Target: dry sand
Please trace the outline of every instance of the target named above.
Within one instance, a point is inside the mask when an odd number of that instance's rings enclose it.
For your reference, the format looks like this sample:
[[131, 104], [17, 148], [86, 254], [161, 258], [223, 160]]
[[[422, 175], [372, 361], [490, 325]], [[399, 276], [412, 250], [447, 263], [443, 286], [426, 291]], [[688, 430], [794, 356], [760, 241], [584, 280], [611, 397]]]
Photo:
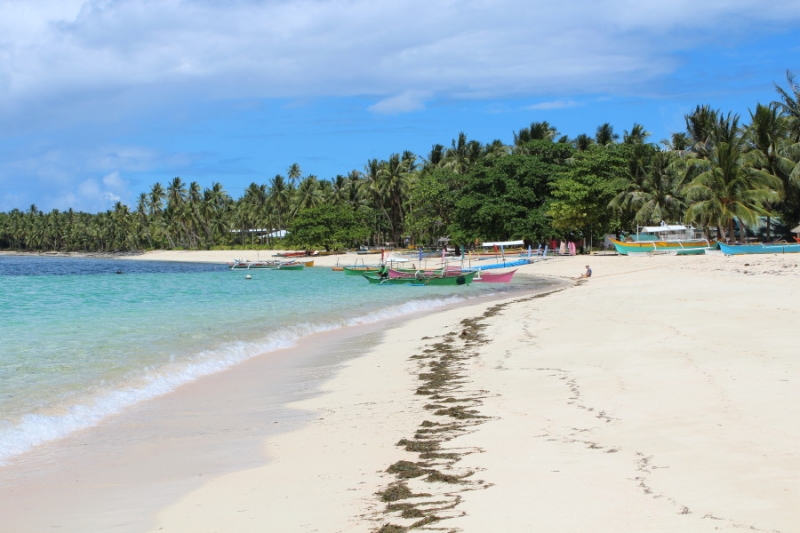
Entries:
[[[254, 456], [249, 466], [204, 477], [154, 516], [152, 532], [342, 532], [395, 531], [417, 524], [419, 530], [459, 531], [650, 532], [800, 531], [800, 358], [790, 333], [797, 325], [800, 254], [781, 256], [620, 257], [602, 256], [555, 257], [520, 268], [520, 274], [576, 277], [590, 264], [595, 275], [545, 297], [522, 297], [455, 308], [407, 322], [383, 332], [378, 343], [323, 376], [322, 393], [291, 404], [311, 422], [294, 431], [266, 437], [246, 451]], [[232, 252], [161, 252], [139, 256], [144, 259], [229, 262]], [[247, 380], [226, 378], [232, 390], [247, 389]], [[317, 265], [330, 265], [346, 256], [317, 258]], [[414, 496], [386, 502], [380, 498], [402, 496], [405, 488]], [[117, 531], [87, 527], [71, 531]], [[234, 402], [225, 411], [236, 418]]]
[[[325, 394], [297, 406], [320, 413], [318, 420], [301, 430], [270, 439], [263, 445], [268, 464], [215, 478], [159, 513], [153, 532], [225, 532], [398, 531], [386, 525], [465, 531], [649, 532], [674, 531], [800, 531], [800, 371], [798, 351], [789, 334], [798, 321], [799, 256], [754, 257], [557, 257], [522, 268], [523, 273], [577, 277], [589, 262], [595, 275], [572, 288], [546, 296], [459, 308], [414, 321], [387, 332], [381, 344], [349, 364], [325, 385]], [[393, 512], [377, 493], [404, 486], [420, 496], [396, 500]], [[386, 472], [393, 465], [400, 474]]]

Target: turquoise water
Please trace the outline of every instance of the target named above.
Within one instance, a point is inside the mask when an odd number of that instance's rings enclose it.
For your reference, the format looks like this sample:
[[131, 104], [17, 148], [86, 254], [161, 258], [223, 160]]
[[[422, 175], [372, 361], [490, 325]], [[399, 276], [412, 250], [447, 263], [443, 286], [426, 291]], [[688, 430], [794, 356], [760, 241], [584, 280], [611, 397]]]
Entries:
[[323, 331], [408, 315], [482, 296], [533, 288], [529, 280], [503, 286], [484, 284], [450, 287], [375, 286], [358, 277], [319, 267], [296, 271], [229, 271], [225, 266], [97, 259], [0, 256], [0, 463], [35, 446], [101, 422], [105, 418], [139, 402], [167, 393], [179, 386], [263, 353], [292, 346], [302, 337]]

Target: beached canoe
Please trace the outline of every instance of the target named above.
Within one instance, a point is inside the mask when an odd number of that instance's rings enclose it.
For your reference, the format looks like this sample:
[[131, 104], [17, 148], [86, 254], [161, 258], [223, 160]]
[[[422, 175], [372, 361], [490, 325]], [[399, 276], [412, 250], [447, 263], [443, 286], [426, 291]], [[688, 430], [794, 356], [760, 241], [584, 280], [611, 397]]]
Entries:
[[288, 251], [274, 254], [274, 257], [283, 257], [287, 258], [292, 257], [301, 257], [318, 255], [320, 253], [316, 251]]
[[473, 279], [474, 282], [491, 283], [510, 283], [513, 277], [517, 270], [516, 269], [509, 271], [500, 273], [480, 271], [478, 276]]
[[778, 243], [772, 244], [760, 243], [732, 245], [719, 243], [719, 247], [725, 255], [771, 254], [800, 253], [800, 243], [793, 244], [789, 243]]
[[624, 242], [611, 238], [609, 239], [620, 255], [628, 255], [631, 253], [638, 253], [645, 254], [649, 253], [658, 254], [691, 255], [704, 254], [706, 250], [711, 250], [716, 248], [716, 242], [703, 239], [699, 240], [652, 241]]

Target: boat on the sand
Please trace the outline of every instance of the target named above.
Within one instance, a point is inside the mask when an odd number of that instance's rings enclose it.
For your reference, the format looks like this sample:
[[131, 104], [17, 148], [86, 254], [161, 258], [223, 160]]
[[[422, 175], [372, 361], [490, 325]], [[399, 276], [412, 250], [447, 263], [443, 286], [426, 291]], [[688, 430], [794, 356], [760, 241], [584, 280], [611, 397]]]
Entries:
[[772, 254], [800, 253], [800, 242], [796, 243], [785, 243], [763, 243], [741, 244], [730, 245], [732, 244], [719, 243], [720, 250], [726, 255]]
[[691, 255], [704, 254], [706, 250], [716, 249], [716, 241], [700, 238], [695, 238], [695, 229], [689, 226], [677, 225], [668, 225], [664, 223], [658, 226], [648, 226], [637, 228], [637, 234], [628, 236], [625, 241], [609, 238], [619, 254], [624, 255], [638, 254], [643, 255], [661, 254], [672, 255]]
[[320, 253], [317, 251], [310, 250], [308, 251], [292, 251], [280, 252], [273, 255], [275, 257], [297, 257], [314, 256]]

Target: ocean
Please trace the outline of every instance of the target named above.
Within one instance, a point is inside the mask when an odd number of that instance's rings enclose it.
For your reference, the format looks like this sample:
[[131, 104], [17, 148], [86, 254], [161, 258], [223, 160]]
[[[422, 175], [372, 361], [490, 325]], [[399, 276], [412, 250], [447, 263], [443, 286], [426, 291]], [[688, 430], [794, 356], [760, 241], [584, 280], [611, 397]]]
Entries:
[[205, 375], [218, 372], [257, 355], [293, 346], [301, 339], [315, 333], [421, 313], [481, 297], [511, 295], [544, 287], [548, 282], [522, 277], [507, 285], [477, 283], [454, 287], [374, 286], [358, 276], [348, 276], [324, 267], [307, 268], [302, 271], [231, 271], [224, 265], [106, 259], [0, 255], [0, 464], [37, 446], [92, 426], [136, 404], [170, 392]]

